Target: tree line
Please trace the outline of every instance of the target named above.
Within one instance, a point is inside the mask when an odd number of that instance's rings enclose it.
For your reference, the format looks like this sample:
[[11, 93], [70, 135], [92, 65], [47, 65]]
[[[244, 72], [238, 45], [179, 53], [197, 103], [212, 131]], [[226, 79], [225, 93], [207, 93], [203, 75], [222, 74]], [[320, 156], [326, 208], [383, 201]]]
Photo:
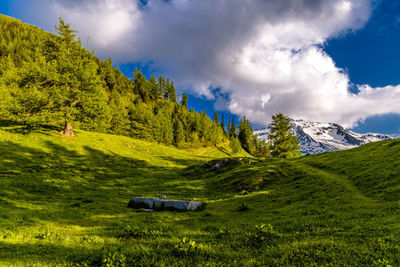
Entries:
[[61, 17], [56, 28], [57, 35], [51, 34], [34, 27], [5, 16], [0, 16], [0, 118], [12, 120], [28, 124], [64, 125], [64, 135], [74, 135], [74, 128], [129, 136], [179, 147], [193, 147], [215, 145], [230, 140], [233, 151], [237, 152], [242, 148], [253, 156], [262, 157], [277, 156], [274, 148], [280, 141], [261, 142], [254, 133], [249, 121], [244, 117], [236, 128], [234, 119], [226, 124], [223, 115], [220, 119], [217, 112], [212, 120], [206, 116], [206, 111], [196, 112], [192, 109], [188, 110], [188, 97], [184, 92], [178, 104], [174, 82], [162, 76], [156, 78], [152, 75], [148, 80], [140, 70], [135, 69], [131, 79], [122, 74], [118, 68], [114, 68], [110, 57], [102, 61], [91, 52], [83, 47], [74, 30]]
[[9, 119], [29, 124], [41, 124], [64, 125], [64, 133], [72, 136], [74, 128], [100, 132], [125, 135], [158, 142], [179, 147], [207, 145], [213, 145], [226, 141], [227, 138], [222, 128], [207, 117], [205, 112], [196, 113], [193, 109], [188, 110], [188, 99], [186, 95], [182, 95], [182, 102], [178, 104], [174, 82], [162, 76], [157, 79], [152, 75], [148, 80], [140, 70], [135, 70], [131, 79], [122, 74], [118, 68], [114, 68], [110, 57], [103, 61], [84, 48], [69, 24], [60, 18], [56, 27], [57, 35], [50, 34], [37, 28], [1, 15], [0, 20], [0, 116], [4, 119]]

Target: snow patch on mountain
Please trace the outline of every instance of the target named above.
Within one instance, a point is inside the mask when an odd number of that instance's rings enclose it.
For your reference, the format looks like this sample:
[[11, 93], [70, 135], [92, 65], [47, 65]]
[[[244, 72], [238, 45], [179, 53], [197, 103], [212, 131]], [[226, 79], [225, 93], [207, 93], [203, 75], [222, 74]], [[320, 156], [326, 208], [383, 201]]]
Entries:
[[[330, 152], [354, 148], [368, 143], [390, 139], [395, 139], [393, 136], [375, 133], [359, 134], [346, 129], [335, 123], [323, 123], [301, 120], [291, 120], [290, 122], [292, 129], [292, 133], [297, 136], [301, 146], [301, 154], [316, 154], [326, 152]], [[264, 129], [255, 131], [255, 132], [260, 140], [268, 140], [269, 128]]]

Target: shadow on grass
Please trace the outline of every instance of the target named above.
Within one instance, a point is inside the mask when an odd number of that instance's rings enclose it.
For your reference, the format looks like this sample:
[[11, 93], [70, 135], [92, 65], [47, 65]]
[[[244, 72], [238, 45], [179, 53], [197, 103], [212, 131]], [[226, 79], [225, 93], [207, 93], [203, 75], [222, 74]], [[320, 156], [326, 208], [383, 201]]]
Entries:
[[[58, 144], [47, 141], [44, 150], [36, 149], [7, 141], [0, 143], [0, 177], [1, 181], [0, 192], [0, 203], [5, 204], [0, 207], [0, 215], [6, 216], [8, 221], [0, 223], [2, 227], [15, 229], [27, 225], [20, 220], [23, 216], [28, 217], [32, 225], [49, 222], [84, 226], [106, 226], [101, 217], [117, 217], [128, 212], [127, 204], [131, 196], [157, 197], [162, 194], [173, 197], [177, 194], [191, 196], [196, 196], [197, 190], [189, 187], [184, 189], [184, 183], [180, 183], [180, 168], [167, 166], [159, 166], [153, 165], [146, 161], [122, 156], [115, 153], [107, 153], [85, 146], [81, 153]], [[193, 164], [192, 160], [182, 160], [171, 157], [165, 157], [164, 160], [169, 160], [179, 164]], [[180, 191], [176, 192], [178, 186]]]
[[218, 150], [223, 153], [227, 155], [228, 156], [232, 156], [232, 153], [228, 152], [224, 147], [218, 147]]
[[43, 134], [48, 134], [48, 132], [53, 131], [57, 131], [59, 132], [63, 130], [63, 127], [59, 126], [52, 125], [46, 124], [30, 124], [22, 122], [17, 122], [12, 120], [0, 119], [0, 127], [5, 131], [12, 133], [25, 135], [36, 132], [39, 132]]
[[175, 165], [179, 165], [183, 167], [194, 166], [200, 165], [207, 161], [208, 160], [207, 158], [201, 159], [200, 157], [196, 160], [192, 158], [188, 159], [179, 158], [175, 158], [170, 156], [159, 156], [160, 159], [174, 163]]

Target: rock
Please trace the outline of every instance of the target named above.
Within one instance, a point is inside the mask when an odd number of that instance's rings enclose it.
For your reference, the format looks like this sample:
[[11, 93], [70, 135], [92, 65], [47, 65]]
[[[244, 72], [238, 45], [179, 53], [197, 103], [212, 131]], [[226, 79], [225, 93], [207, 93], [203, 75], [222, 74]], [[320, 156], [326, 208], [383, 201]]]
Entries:
[[195, 201], [186, 201], [174, 200], [151, 198], [136, 197], [132, 197], [127, 207], [134, 208], [139, 208], [159, 210], [169, 210], [192, 211], [197, 211], [205, 209], [205, 204], [203, 202]]

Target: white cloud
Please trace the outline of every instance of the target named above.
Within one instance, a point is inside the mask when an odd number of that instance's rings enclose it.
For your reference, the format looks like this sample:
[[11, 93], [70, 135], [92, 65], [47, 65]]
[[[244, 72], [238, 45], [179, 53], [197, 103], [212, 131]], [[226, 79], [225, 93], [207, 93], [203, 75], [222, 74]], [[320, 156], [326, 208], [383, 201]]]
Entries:
[[199, 94], [214, 98], [210, 88], [221, 88], [222, 93], [229, 96], [229, 101], [218, 101], [217, 106], [226, 106], [233, 113], [246, 116], [254, 123], [267, 123], [273, 113], [282, 112], [294, 118], [337, 122], [349, 127], [373, 114], [400, 113], [400, 86], [373, 88], [366, 85], [360, 86], [360, 93], [356, 95], [349, 92], [349, 77], [344, 71], [336, 67], [332, 59], [321, 48], [327, 39], [362, 28], [370, 17], [372, 0], [268, 0], [151, 0], [144, 6], [137, 0], [96, 0], [52, 1], [40, 0], [51, 8], [55, 14], [61, 14], [68, 20], [85, 36], [90, 36], [90, 43], [101, 56], [110, 56], [120, 63], [140, 61], [152, 61], [153, 66], [164, 70], [165, 74], [171, 76], [179, 87], [190, 87]]

